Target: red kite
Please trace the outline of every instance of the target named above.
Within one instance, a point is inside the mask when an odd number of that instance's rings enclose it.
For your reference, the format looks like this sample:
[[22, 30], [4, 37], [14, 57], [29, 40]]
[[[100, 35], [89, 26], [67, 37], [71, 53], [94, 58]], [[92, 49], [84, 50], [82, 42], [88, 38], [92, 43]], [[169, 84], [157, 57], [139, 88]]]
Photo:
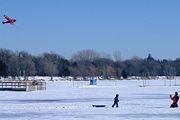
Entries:
[[16, 22], [16, 19], [13, 19], [5, 15], [4, 16], [6, 20], [7, 18], [7, 21], [2, 21], [3, 24], [10, 23], [12, 25], [14, 25], [14, 22]]

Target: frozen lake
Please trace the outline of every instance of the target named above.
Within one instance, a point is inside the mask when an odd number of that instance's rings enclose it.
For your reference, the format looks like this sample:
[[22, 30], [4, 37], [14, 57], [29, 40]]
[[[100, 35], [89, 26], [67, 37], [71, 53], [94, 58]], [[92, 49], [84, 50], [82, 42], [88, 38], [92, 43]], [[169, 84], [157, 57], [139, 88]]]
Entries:
[[[69, 81], [55, 82], [47, 82], [47, 90], [45, 91], [22, 92], [2, 91], [0, 93], [0, 118], [4, 120], [103, 120], [111, 120], [109, 119], [118, 120], [178, 120], [180, 117], [179, 113], [180, 109], [178, 108], [173, 109], [169, 107], [172, 101], [170, 100], [169, 95], [174, 93], [175, 91], [179, 91], [180, 86], [174, 86], [174, 81], [154, 80], [150, 80], [147, 87], [142, 87], [142, 80], [132, 80], [128, 81], [122, 80], [124, 81], [97, 81], [97, 86], [88, 86], [89, 82], [73, 82]], [[112, 108], [113, 100], [116, 94], [119, 94], [120, 96], [119, 108]], [[107, 106], [103, 108], [92, 107], [93, 104], [102, 104]]]

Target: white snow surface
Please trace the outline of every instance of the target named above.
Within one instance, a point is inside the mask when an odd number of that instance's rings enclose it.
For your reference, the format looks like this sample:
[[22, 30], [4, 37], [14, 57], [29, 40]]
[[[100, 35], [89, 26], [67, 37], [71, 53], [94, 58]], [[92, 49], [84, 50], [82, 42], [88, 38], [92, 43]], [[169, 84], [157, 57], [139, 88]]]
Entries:
[[[172, 102], [169, 97], [170, 94], [174, 94], [175, 91], [179, 92], [180, 86], [176, 85], [176, 86], [173, 85], [174, 83], [169, 84], [169, 81], [165, 84], [164, 80], [152, 80], [148, 81], [150, 86], [142, 87], [143, 80], [120, 80], [122, 81], [115, 80], [113, 81], [103, 80], [101, 81], [97, 81], [97, 86], [90, 86], [88, 81], [84, 82], [62, 81], [51, 82], [47, 82], [47, 90], [43, 91], [22, 92], [4, 91], [0, 91], [0, 120], [64, 120], [178, 120], [180, 117], [180, 108], [168, 108]], [[116, 94], [119, 94], [119, 98], [120, 100], [118, 108], [112, 108], [113, 100]], [[106, 105], [106, 107], [96, 108], [98, 107], [92, 107], [92, 105]]]

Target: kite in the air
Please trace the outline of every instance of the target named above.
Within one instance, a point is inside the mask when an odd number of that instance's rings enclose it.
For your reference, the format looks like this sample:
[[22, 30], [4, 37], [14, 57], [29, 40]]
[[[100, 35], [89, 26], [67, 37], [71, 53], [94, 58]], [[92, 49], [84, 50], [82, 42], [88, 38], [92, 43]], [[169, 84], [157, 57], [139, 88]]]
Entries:
[[3, 21], [2, 23], [4, 24], [9, 23], [12, 25], [14, 25], [14, 22], [16, 22], [16, 19], [13, 19], [5, 15], [4, 16], [7, 21]]

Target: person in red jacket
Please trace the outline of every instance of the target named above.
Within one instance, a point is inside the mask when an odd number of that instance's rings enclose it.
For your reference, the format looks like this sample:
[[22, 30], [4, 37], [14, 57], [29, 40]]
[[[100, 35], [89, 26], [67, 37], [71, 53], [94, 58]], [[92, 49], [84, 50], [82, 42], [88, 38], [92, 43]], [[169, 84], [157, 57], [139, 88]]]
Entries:
[[178, 99], [179, 101], [178, 91], [177, 93], [176, 91], [174, 96], [170, 95], [170, 98], [173, 102], [170, 107], [173, 108], [178, 107]]

